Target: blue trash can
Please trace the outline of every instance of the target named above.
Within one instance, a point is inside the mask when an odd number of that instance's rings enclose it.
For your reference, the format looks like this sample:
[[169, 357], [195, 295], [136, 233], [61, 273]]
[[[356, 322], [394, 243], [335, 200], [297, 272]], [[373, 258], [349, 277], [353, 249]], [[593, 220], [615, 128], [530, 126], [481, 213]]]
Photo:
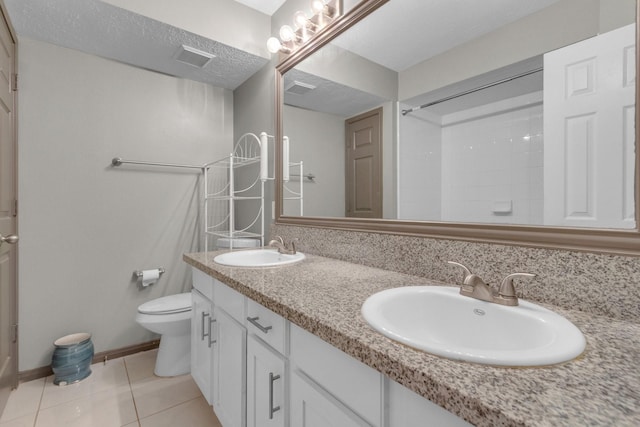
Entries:
[[54, 343], [55, 349], [52, 358], [52, 362], [51, 366], [54, 373], [54, 384], [59, 385], [65, 385], [78, 382], [89, 376], [91, 373], [90, 365], [94, 354], [94, 347], [89, 333], [76, 333], [57, 339]]

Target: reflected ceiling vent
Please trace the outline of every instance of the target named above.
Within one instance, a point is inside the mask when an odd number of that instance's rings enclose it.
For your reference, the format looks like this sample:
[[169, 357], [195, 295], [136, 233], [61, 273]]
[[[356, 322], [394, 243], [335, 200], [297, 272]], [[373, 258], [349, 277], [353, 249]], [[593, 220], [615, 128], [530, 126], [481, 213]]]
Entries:
[[286, 92], [291, 94], [302, 95], [307, 93], [312, 90], [316, 89], [316, 86], [298, 81], [294, 81], [288, 85], [285, 89]]
[[178, 61], [195, 67], [202, 68], [210, 62], [215, 56], [215, 55], [206, 52], [184, 45], [182, 45], [174, 57]]

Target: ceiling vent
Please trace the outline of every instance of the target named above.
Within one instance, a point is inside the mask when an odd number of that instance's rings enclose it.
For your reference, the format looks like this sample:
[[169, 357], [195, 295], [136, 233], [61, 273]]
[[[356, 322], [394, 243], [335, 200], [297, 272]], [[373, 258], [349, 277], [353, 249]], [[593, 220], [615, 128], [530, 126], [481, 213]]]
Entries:
[[178, 61], [198, 68], [202, 68], [210, 62], [215, 56], [215, 55], [206, 52], [184, 45], [182, 45], [174, 57]]
[[316, 86], [298, 81], [294, 81], [286, 87], [285, 90], [288, 93], [299, 95], [303, 95], [312, 90], [316, 89]]

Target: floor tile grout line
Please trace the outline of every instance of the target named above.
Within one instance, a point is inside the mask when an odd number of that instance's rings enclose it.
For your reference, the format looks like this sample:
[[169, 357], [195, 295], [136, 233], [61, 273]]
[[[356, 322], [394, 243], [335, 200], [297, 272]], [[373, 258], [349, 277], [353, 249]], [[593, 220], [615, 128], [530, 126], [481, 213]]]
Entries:
[[139, 427], [140, 427], [140, 417], [139, 415], [135, 397], [132, 386], [131, 379], [129, 373], [129, 369], [127, 365], [127, 362], [126, 357], [123, 357], [123, 362], [125, 369], [126, 374], [133, 403], [136, 416], [136, 420]]
[[[147, 415], [141, 419], [145, 419], [175, 408], [201, 398], [205, 399], [202, 397], [204, 396], [198, 396], [191, 399], [169, 406], [158, 411]], [[139, 422], [139, 424], [141, 420], [140, 418]]]
[[42, 389], [40, 395], [40, 399], [39, 399], [37, 408], [33, 423], [33, 427], [36, 427], [39, 415], [40, 415], [40, 410], [42, 402], [44, 395], [47, 379], [47, 377], [45, 377], [42, 385]]
[[[42, 408], [42, 402], [46, 388], [47, 381], [51, 379], [53, 385], [54, 374], [45, 378], [45, 382], [40, 401], [38, 407], [38, 412], [59, 406], [71, 403], [78, 400], [85, 399], [95, 394], [103, 392], [107, 390], [107, 389], [95, 391], [90, 390], [90, 391], [81, 394], [69, 400], [65, 400], [57, 403], [53, 405]], [[65, 385], [55, 385], [53, 386], [61, 388], [79, 386], [84, 381], [85, 383], [92, 380], [88, 379], [91, 375], [90, 376], [82, 380], [72, 383]], [[124, 359], [123, 361], [123, 365], [128, 380], [128, 373], [124, 364]], [[115, 385], [114, 388], [117, 388], [125, 384]], [[98, 362], [95, 364], [102, 363], [103, 362]]]
[[[17, 388], [10, 390], [10, 398], [16, 394], [19, 387], [25, 384], [35, 383], [42, 380], [43, 384], [42, 386], [42, 390], [39, 397], [37, 406], [34, 412], [30, 412], [25, 414], [20, 415], [16, 415], [12, 418], [6, 419], [0, 422], [0, 426], [11, 423], [18, 419], [31, 415], [36, 415], [36, 418], [39, 410], [42, 398], [44, 391], [44, 386], [47, 378], [39, 378], [29, 381], [23, 382], [19, 382]], [[1, 419], [5, 412], [0, 412], [0, 419]]]

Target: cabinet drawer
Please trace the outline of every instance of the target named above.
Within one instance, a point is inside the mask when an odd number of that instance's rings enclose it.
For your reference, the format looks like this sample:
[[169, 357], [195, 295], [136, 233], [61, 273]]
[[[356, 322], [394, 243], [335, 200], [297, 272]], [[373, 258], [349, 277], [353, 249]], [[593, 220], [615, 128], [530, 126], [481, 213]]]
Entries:
[[382, 389], [383, 375], [310, 333], [292, 324], [290, 330], [290, 359], [294, 365], [317, 384], [373, 426], [378, 426], [382, 425], [381, 418]]
[[207, 274], [196, 268], [192, 266], [192, 283], [194, 288], [196, 289], [209, 300], [213, 300], [213, 278]]
[[235, 320], [244, 325], [245, 313], [245, 302], [246, 298], [243, 295], [216, 279], [213, 279], [214, 289], [214, 297], [213, 301], [216, 306], [222, 309], [230, 315]]
[[249, 332], [259, 337], [280, 353], [286, 355], [287, 353], [287, 335], [288, 323], [285, 319], [254, 301], [249, 299], [247, 306], [247, 328]]

